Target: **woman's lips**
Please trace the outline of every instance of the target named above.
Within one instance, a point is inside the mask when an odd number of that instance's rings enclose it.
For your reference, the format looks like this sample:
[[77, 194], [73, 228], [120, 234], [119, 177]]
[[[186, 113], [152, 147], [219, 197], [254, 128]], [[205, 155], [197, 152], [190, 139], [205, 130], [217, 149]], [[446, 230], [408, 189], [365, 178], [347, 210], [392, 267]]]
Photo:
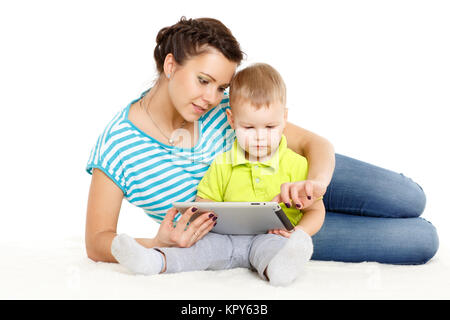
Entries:
[[192, 104], [195, 112], [201, 114], [205, 113], [207, 109], [202, 108], [198, 106], [193, 103]]

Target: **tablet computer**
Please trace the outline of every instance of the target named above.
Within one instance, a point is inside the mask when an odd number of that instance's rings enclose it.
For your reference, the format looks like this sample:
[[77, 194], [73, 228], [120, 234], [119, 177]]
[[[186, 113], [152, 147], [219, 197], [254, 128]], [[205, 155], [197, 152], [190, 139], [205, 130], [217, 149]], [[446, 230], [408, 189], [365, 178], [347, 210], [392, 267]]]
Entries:
[[192, 221], [201, 214], [208, 211], [213, 211], [218, 217], [217, 223], [211, 231], [222, 234], [245, 235], [266, 233], [270, 229], [280, 229], [284, 228], [291, 231], [294, 227], [278, 203], [274, 202], [174, 202], [173, 206], [181, 213], [193, 206], [197, 207], [198, 211], [192, 216], [191, 221]]

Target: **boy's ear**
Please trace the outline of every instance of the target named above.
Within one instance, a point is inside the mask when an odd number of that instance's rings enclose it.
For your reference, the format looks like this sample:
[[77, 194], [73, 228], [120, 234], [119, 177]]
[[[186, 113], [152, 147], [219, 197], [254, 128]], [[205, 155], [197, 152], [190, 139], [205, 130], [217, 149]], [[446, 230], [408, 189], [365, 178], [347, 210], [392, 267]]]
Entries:
[[285, 108], [284, 117], [284, 121], [287, 122], [288, 112], [288, 108]]
[[226, 110], [227, 118], [228, 122], [232, 128], [233, 129], [235, 129], [234, 124], [233, 115], [231, 109], [227, 108]]

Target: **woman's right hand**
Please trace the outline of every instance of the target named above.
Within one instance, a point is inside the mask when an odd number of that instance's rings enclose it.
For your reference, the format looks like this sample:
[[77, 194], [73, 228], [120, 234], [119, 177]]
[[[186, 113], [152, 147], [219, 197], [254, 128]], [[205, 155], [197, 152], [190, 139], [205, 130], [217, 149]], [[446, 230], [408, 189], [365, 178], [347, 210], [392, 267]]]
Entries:
[[178, 211], [173, 206], [167, 213], [161, 224], [155, 239], [158, 246], [163, 247], [190, 247], [203, 237], [213, 228], [216, 223], [217, 218], [212, 211], [200, 214], [193, 222], [188, 224], [190, 219], [197, 209], [196, 207], [191, 207], [184, 212], [175, 227], [173, 221]]

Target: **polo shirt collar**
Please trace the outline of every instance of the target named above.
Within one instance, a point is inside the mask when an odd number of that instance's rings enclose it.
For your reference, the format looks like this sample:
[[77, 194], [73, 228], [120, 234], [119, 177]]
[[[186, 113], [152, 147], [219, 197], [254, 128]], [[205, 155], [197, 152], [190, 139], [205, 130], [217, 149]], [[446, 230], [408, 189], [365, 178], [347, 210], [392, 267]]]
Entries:
[[232, 167], [243, 164], [252, 163], [258, 163], [272, 168], [277, 169], [279, 165], [279, 161], [280, 157], [287, 148], [287, 143], [285, 135], [282, 135], [280, 143], [278, 148], [274, 155], [269, 159], [265, 161], [261, 162], [257, 161], [250, 161], [245, 158], [245, 152], [240, 146], [236, 138], [233, 144], [232, 151], [232, 155], [231, 159]]

